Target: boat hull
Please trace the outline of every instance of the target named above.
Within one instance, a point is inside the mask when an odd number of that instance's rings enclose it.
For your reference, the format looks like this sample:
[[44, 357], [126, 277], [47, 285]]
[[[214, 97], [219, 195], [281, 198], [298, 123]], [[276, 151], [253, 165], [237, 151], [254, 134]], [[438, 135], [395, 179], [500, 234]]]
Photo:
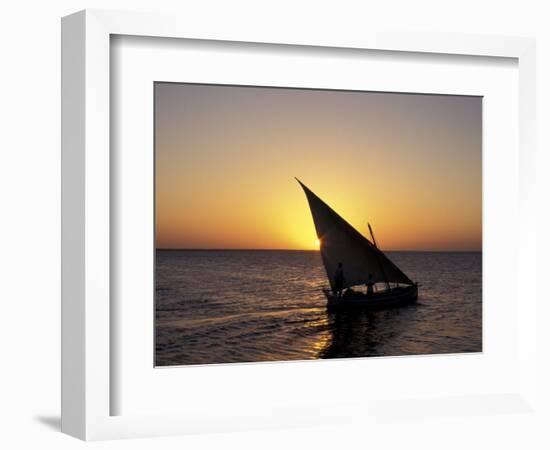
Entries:
[[327, 308], [332, 309], [360, 307], [366, 309], [381, 309], [392, 308], [411, 304], [416, 302], [418, 297], [418, 284], [413, 284], [415, 285], [394, 288], [390, 290], [369, 295], [358, 292], [354, 292], [350, 294], [345, 294], [341, 297], [337, 297], [329, 290], [323, 290], [327, 299]]

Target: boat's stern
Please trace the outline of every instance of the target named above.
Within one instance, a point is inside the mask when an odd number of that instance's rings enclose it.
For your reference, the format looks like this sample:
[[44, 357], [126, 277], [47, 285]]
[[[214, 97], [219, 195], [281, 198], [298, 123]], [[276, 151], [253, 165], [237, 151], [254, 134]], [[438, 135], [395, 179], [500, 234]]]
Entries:
[[327, 306], [333, 306], [337, 304], [338, 303], [338, 299], [337, 296], [334, 295], [330, 289], [322, 289], [322, 290], [325, 295], [327, 299]]

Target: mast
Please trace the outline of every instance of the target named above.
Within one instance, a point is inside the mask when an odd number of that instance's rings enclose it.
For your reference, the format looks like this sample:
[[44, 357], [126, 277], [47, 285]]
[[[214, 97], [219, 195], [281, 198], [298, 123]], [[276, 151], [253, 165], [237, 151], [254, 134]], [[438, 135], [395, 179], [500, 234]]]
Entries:
[[[382, 262], [378, 256], [378, 260], [380, 267], [380, 268], [384, 277], [387, 289], [390, 290], [390, 286], [387, 275], [386, 275]], [[371, 227], [370, 223], [368, 223], [368, 228], [375, 248], [379, 250], [380, 250], [377, 245], [375, 237]]]

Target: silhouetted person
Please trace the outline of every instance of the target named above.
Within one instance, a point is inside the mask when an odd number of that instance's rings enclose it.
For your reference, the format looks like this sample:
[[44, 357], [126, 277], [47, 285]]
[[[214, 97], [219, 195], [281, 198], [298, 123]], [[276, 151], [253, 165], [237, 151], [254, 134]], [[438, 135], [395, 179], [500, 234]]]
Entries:
[[374, 293], [374, 284], [375, 284], [372, 279], [372, 275], [370, 272], [368, 275], [368, 281], [366, 282], [367, 292], [367, 296], [372, 296]]
[[339, 262], [334, 276], [334, 280], [335, 292], [337, 297], [341, 297], [342, 295], [342, 290], [343, 292], [345, 278], [344, 277], [342, 264], [343, 263]]

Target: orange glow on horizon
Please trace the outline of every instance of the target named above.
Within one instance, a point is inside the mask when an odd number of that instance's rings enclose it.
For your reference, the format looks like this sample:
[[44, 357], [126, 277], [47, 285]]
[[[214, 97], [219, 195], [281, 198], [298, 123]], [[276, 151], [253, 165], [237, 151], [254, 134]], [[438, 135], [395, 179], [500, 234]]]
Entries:
[[305, 195], [295, 179], [295, 175], [362, 234], [369, 237], [367, 223], [371, 223], [379, 246], [384, 250], [481, 250], [481, 98], [386, 94], [349, 94], [279, 89], [239, 88], [156, 84], [156, 248], [249, 249], [291, 249], [318, 250], [320, 246]]

